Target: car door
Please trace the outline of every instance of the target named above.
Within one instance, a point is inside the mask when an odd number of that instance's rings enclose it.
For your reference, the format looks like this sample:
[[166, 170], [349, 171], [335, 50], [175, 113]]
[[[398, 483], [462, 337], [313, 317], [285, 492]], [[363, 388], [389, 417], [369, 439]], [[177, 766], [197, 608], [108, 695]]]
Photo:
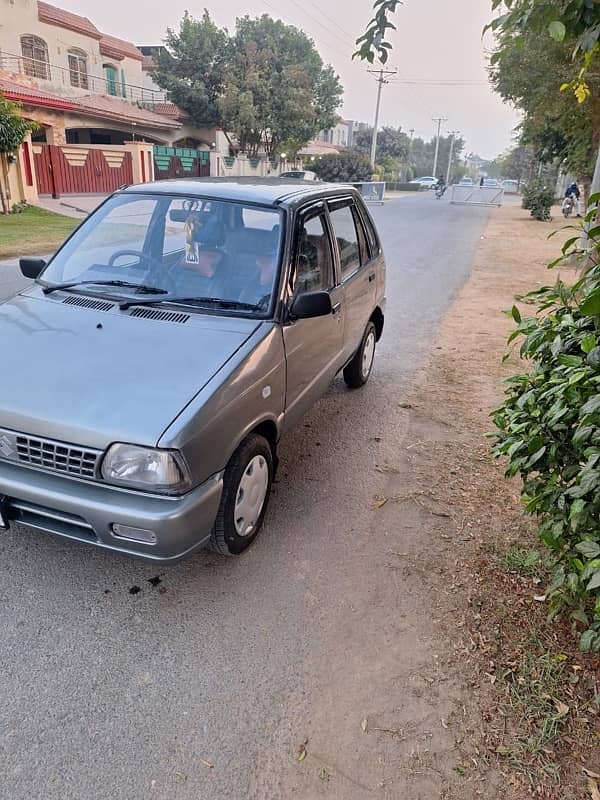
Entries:
[[308, 292], [327, 291], [331, 297], [333, 312], [325, 316], [308, 319], [288, 320], [283, 327], [283, 333], [287, 366], [287, 378], [285, 424], [286, 429], [294, 425], [324, 392], [343, 365], [344, 310], [343, 291], [338, 279], [325, 206], [321, 202], [298, 214], [295, 227], [291, 267], [289, 277], [289, 306], [298, 294]]
[[328, 201], [329, 218], [334, 238], [336, 255], [338, 262], [344, 296], [344, 361], [348, 361], [359, 347], [368, 322], [375, 308], [376, 294], [376, 264], [371, 258], [361, 217], [351, 196]]

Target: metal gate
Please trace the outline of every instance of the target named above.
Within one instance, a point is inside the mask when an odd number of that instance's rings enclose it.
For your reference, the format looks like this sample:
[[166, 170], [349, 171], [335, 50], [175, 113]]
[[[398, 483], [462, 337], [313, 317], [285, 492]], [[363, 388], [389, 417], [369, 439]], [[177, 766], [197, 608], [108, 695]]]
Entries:
[[473, 205], [496, 206], [501, 206], [503, 202], [504, 191], [503, 187], [489, 187], [452, 185], [451, 204]]
[[159, 146], [154, 146], [155, 179], [161, 179], [191, 177], [210, 177], [210, 152], [186, 148], [178, 148]]
[[125, 184], [129, 184], [133, 182], [131, 153], [121, 146], [99, 146], [34, 144], [33, 148], [38, 194], [50, 194], [54, 197], [58, 197], [62, 194], [91, 193], [110, 193]]

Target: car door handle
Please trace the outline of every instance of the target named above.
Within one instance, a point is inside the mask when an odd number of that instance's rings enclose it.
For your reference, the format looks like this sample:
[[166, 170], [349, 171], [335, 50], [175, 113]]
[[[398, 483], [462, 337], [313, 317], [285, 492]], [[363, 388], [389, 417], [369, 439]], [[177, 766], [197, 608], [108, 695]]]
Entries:
[[333, 315], [336, 315], [340, 313], [341, 309], [341, 303], [339, 302], [332, 306], [332, 311]]
[[376, 274], [377, 273], [373, 272], [369, 274], [368, 278], [369, 282], [373, 282], [374, 281], [376, 277]]

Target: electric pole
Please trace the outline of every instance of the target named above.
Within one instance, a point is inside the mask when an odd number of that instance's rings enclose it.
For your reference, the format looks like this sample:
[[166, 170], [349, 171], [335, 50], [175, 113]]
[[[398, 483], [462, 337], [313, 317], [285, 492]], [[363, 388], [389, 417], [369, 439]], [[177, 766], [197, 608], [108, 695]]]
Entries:
[[436, 143], [434, 160], [433, 173], [433, 177], [437, 177], [437, 168], [439, 151], [440, 135], [441, 127], [442, 123], [447, 121], [447, 118], [441, 117], [437, 118], [432, 118], [434, 122], [438, 122]]
[[450, 135], [451, 135], [451, 139], [449, 157], [446, 179], [446, 184], [449, 185], [450, 183], [450, 179], [452, 164], [453, 154], [455, 142], [455, 138], [460, 133], [457, 131], [452, 131]]
[[376, 106], [375, 117], [371, 148], [371, 163], [374, 169], [375, 167], [376, 151], [381, 98], [382, 89], [384, 84], [388, 84], [387, 76], [396, 74], [396, 70], [387, 70], [381, 69], [377, 71], [371, 70], [367, 70], [370, 74], [374, 74], [378, 75], [377, 80], [378, 86]]

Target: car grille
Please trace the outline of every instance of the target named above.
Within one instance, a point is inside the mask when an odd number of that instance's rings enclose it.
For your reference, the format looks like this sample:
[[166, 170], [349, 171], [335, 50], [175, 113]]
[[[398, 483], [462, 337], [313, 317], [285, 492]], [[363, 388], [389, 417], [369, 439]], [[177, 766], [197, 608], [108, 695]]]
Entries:
[[85, 449], [71, 445], [56, 442], [17, 434], [16, 439], [17, 460], [22, 463], [66, 474], [77, 477], [90, 479], [96, 477], [96, 469], [101, 453], [97, 451]]

